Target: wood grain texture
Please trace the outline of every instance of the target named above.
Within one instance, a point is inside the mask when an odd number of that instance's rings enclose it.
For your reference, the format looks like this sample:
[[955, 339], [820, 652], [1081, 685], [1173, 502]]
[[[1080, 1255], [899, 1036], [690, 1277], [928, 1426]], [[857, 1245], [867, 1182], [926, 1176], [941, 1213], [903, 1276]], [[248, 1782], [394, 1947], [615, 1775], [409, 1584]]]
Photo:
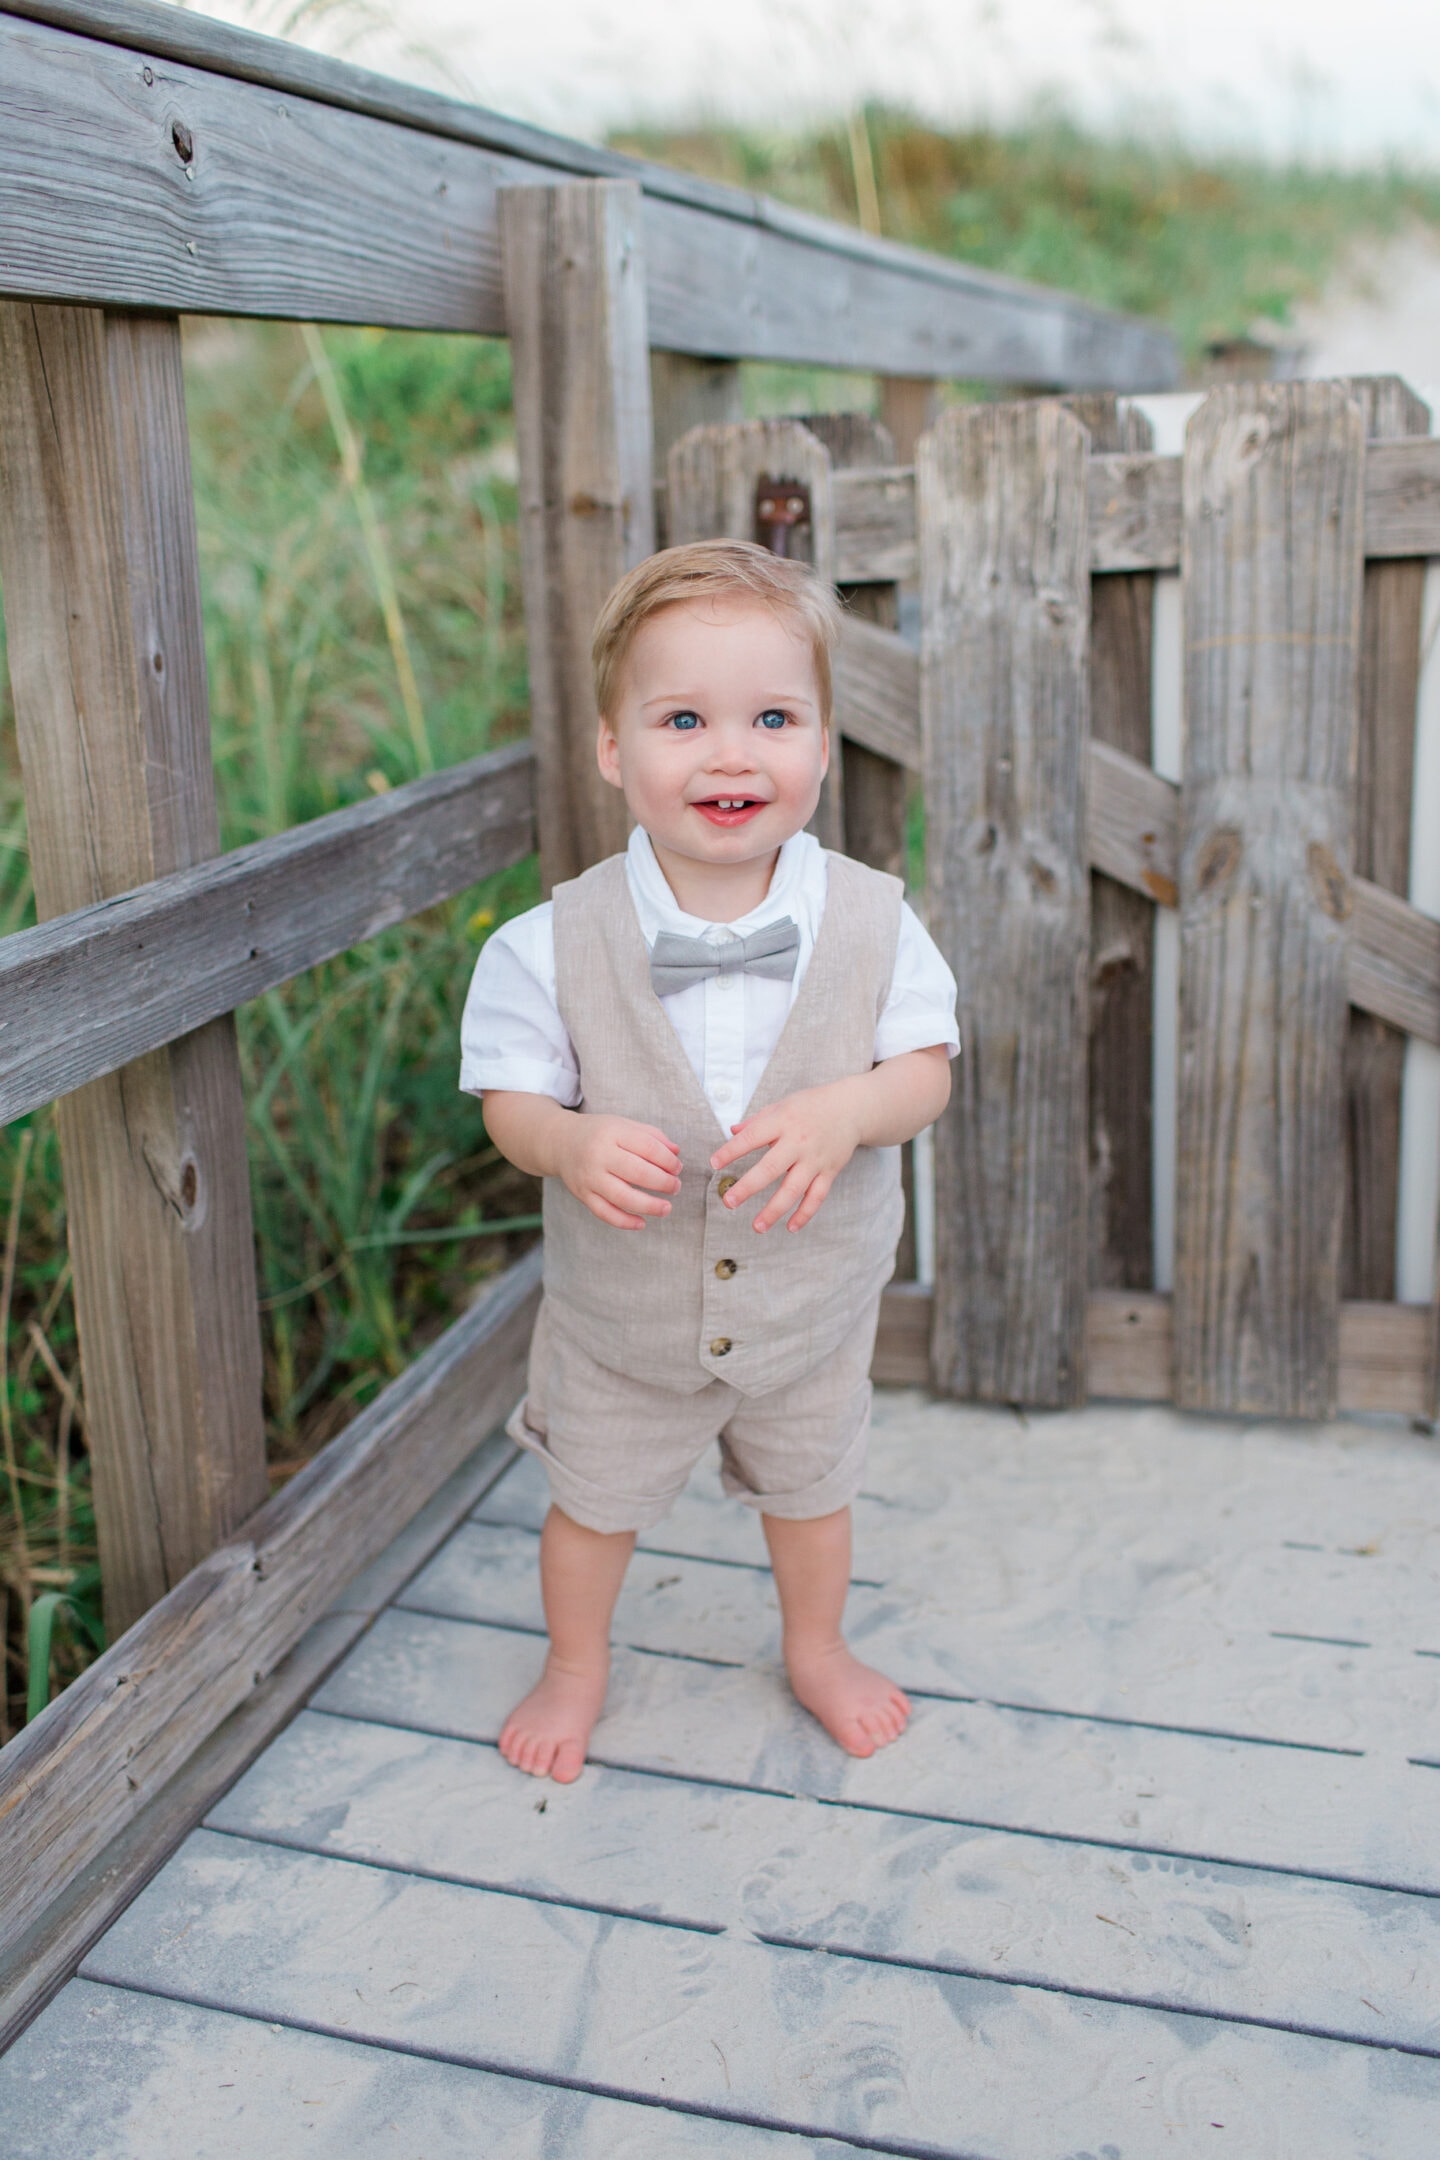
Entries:
[[[0, 291], [129, 307], [387, 323], [417, 328], [503, 332], [506, 320], [499, 267], [496, 189], [589, 174], [641, 187], [652, 324], [658, 346], [694, 353], [1010, 377], [1056, 369], [1065, 383], [1141, 387], [1176, 379], [1174, 342], [1158, 327], [886, 242], [744, 193], [621, 158], [198, 16], [182, 24], [168, 8], [116, 0], [91, 8], [61, 0], [21, 0], [0, 18], [0, 95], [7, 185], [0, 202]], [[194, 150], [182, 160], [171, 133], [178, 119]], [[77, 156], [56, 158], [57, 141], [77, 146]]]
[[[667, 468], [668, 529], [672, 545], [710, 538], [756, 540], [755, 493], [761, 475], [792, 479], [808, 488], [811, 507], [810, 523], [793, 528], [791, 550], [827, 582], [835, 582], [831, 458], [819, 436], [803, 421], [781, 418], [694, 429], [671, 448]], [[808, 827], [826, 848], [844, 849], [843, 760], [838, 753], [838, 738], [832, 735], [831, 755], [817, 810]]]
[[[1357, 874], [1402, 897], [1409, 891], [1411, 807], [1426, 565], [1416, 560], [1366, 564], [1362, 614], [1359, 733], [1355, 798], [1354, 865]], [[1405, 1034], [1373, 1015], [1351, 1011], [1346, 1048], [1346, 1173], [1341, 1275], [1343, 1294], [1351, 1299], [1388, 1300], [1394, 1297], [1400, 1161], [1400, 1123]], [[1397, 377], [1352, 378], [1348, 385], [1365, 415], [1367, 439], [1429, 435], [1430, 409]]]
[[[1089, 1098], [1090, 1134], [1090, 1286], [1150, 1288], [1154, 1277], [1152, 1210], [1152, 1027], [1154, 912], [1147, 900], [1103, 872], [1092, 873], [1091, 915]], [[1142, 573], [1091, 579], [1090, 702], [1092, 745], [1108, 745], [1147, 765], [1151, 755], [1151, 666], [1153, 577]], [[1089, 432], [1092, 454], [1147, 451], [1154, 432], [1138, 408], [1098, 392], [1065, 401]]]
[[665, 478], [670, 447], [695, 426], [732, 424], [744, 418], [739, 362], [655, 350], [651, 352], [652, 438], [652, 480], [655, 509], [655, 544], [658, 549], [669, 545]]
[[1187, 725], [1182, 799], [1175, 1309], [1176, 1400], [1188, 1407], [1243, 1413], [1324, 1416], [1336, 1403], [1348, 920], [1353, 910], [1350, 833], [1357, 732], [1365, 427], [1358, 405], [1336, 384], [1261, 384], [1216, 390], [1190, 421], [1185, 461], [1184, 674]]
[[[0, 560], [37, 911], [50, 918], [199, 862], [219, 849], [178, 322], [0, 302]], [[244, 1115], [233, 1023], [227, 1016], [65, 1100], [60, 1127], [107, 1628], [118, 1634], [258, 1505], [266, 1490], [259, 1335]]]
[[[1089, 467], [1091, 570], [1097, 575], [1178, 570], [1181, 556], [1181, 459], [1173, 456], [1130, 452], [1094, 454]], [[1384, 560], [1440, 554], [1440, 440], [1415, 437], [1403, 442], [1373, 442], [1366, 453], [1364, 543], [1367, 560]], [[909, 578], [917, 573], [913, 476], [908, 466], [881, 472], [855, 473], [835, 481], [837, 577], [854, 583], [873, 578]]]
[[1089, 588], [1085, 429], [1059, 404], [953, 409], [922, 442], [919, 483], [924, 639], [922, 686], [929, 926], [958, 979], [962, 1051], [950, 1104], [936, 1128], [937, 1245], [933, 1372], [941, 1391], [988, 1400], [1057, 1404], [1083, 1398], [1087, 1223], [1086, 1060], [1090, 890], [1085, 848]]
[[80, 1870], [89, 1867], [304, 1635], [346, 1581], [368, 1564], [510, 1409], [520, 1391], [541, 1280], [538, 1250], [513, 1267], [245, 1526], [241, 1535], [208, 1556], [0, 1752], [0, 1958], [13, 1950]]
[[617, 579], [654, 550], [650, 379], [640, 192], [632, 181], [591, 181], [505, 191], [501, 210], [520, 484], [521, 563], [528, 638], [542, 884], [548, 889], [625, 846], [629, 827], [624, 800], [599, 774], [590, 643], [596, 616]]
[[[837, 750], [843, 759], [841, 791], [844, 817], [844, 850], [854, 858], [904, 880], [907, 863], [907, 775], [902, 765], [856, 737], [843, 694], [836, 693]], [[832, 472], [894, 465], [894, 446], [888, 428], [863, 411], [805, 415], [805, 425], [824, 443], [832, 461]], [[840, 586], [840, 596], [847, 613], [847, 629], [856, 621], [894, 633], [898, 625], [898, 592], [892, 584]], [[907, 1230], [908, 1251], [899, 1262], [903, 1272], [914, 1273], [913, 1243]]]
[[523, 858], [534, 846], [534, 759], [528, 742], [515, 744], [158, 880], [135, 891], [0, 939], [0, 1122], [9, 1121], [189, 1032], [270, 988]]
[[498, 1432], [482, 1443], [378, 1557], [347, 1586], [270, 1673], [90, 1864], [67, 1883], [29, 1931], [0, 1957], [0, 2057], [74, 1973], [88, 1950], [231, 1784], [276, 1737], [387, 1603], [426, 1562], [514, 1459], [514, 1446]]
[[[1342, 1412], [1398, 1415], [1432, 1419], [1430, 1311], [1426, 1306], [1348, 1300], [1340, 1306], [1336, 1409]], [[1165, 1403], [1173, 1398], [1173, 1330], [1171, 1297], [1153, 1292], [1092, 1289], [1085, 1308], [1088, 1397]], [[876, 1384], [925, 1388], [930, 1380], [929, 1344], [933, 1318], [933, 1293], [909, 1282], [892, 1284], [884, 1293], [871, 1374]]]

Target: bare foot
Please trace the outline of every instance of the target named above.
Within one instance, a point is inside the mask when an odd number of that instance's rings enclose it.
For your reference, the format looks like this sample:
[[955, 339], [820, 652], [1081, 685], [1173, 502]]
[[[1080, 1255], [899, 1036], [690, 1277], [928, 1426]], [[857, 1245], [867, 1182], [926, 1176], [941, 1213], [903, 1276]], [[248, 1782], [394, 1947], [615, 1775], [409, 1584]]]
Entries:
[[786, 1665], [792, 1688], [799, 1702], [816, 1718], [839, 1745], [854, 1756], [867, 1757], [899, 1737], [908, 1722], [911, 1706], [902, 1691], [882, 1674], [856, 1659], [842, 1640], [832, 1646], [809, 1652], [786, 1651]]
[[581, 1672], [558, 1665], [552, 1653], [539, 1683], [511, 1712], [499, 1736], [499, 1750], [510, 1764], [531, 1775], [569, 1784], [581, 1774], [591, 1731], [604, 1705], [608, 1674], [604, 1667]]

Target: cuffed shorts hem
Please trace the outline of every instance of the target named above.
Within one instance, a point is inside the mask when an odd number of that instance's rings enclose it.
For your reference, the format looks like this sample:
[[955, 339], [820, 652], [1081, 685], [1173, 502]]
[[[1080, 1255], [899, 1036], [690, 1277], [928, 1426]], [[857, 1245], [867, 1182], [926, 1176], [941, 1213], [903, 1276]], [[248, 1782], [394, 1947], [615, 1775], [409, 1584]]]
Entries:
[[504, 1427], [508, 1437], [541, 1460], [546, 1472], [551, 1500], [570, 1519], [599, 1533], [642, 1532], [657, 1525], [671, 1509], [684, 1484], [661, 1496], [632, 1494], [598, 1486], [561, 1462], [549, 1448], [546, 1435], [528, 1423], [528, 1396], [516, 1408]]

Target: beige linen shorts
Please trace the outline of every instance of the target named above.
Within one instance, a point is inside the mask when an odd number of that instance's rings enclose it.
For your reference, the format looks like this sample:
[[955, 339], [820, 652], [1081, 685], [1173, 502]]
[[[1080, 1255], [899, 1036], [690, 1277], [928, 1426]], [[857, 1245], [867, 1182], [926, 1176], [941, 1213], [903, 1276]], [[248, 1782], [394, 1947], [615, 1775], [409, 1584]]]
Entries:
[[530, 1352], [527, 1394], [506, 1425], [509, 1436], [544, 1461], [553, 1502], [571, 1519], [600, 1532], [639, 1531], [657, 1524], [670, 1509], [703, 1452], [718, 1440], [724, 1490], [765, 1514], [796, 1521], [821, 1517], [847, 1506], [859, 1488], [866, 1462], [872, 1394], [869, 1373], [879, 1309], [879, 1299], [828, 1360], [789, 1385], [749, 1398], [725, 1382], [713, 1378], [696, 1393], [680, 1393], [627, 1377], [600, 1364], [568, 1335], [546, 1299], [541, 1301]]

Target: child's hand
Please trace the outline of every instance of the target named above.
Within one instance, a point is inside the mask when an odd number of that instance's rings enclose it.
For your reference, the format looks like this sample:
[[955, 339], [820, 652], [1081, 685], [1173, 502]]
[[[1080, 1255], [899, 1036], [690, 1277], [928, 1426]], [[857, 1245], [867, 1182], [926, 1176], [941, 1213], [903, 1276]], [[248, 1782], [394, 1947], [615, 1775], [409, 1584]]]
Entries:
[[664, 1216], [670, 1212], [670, 1199], [658, 1196], [679, 1191], [680, 1156], [677, 1149], [659, 1129], [617, 1115], [568, 1115], [559, 1173], [566, 1188], [605, 1224], [625, 1229], [643, 1230], [645, 1216]]
[[815, 1216], [835, 1180], [860, 1143], [859, 1111], [853, 1082], [844, 1080], [794, 1093], [733, 1127], [734, 1136], [711, 1155], [711, 1169], [721, 1170], [744, 1155], [766, 1148], [764, 1158], [745, 1173], [725, 1197], [726, 1206], [737, 1207], [780, 1178], [784, 1181], [754, 1220], [754, 1229], [761, 1233], [788, 1214], [790, 1231], [799, 1230]]

